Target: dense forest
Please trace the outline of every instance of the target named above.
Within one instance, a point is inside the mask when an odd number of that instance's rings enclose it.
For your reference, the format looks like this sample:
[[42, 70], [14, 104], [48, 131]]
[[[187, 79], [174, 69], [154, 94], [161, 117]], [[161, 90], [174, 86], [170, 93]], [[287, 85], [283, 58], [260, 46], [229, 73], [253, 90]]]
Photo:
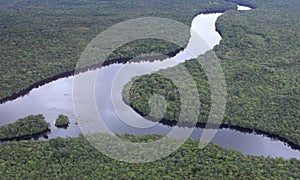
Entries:
[[[174, 19], [189, 25], [193, 16], [199, 13], [220, 12], [228, 11], [217, 20], [217, 29], [222, 36], [222, 42], [213, 49], [221, 61], [227, 82], [228, 102], [223, 123], [261, 130], [278, 135], [300, 146], [300, 132], [299, 113], [300, 101], [299, 91], [300, 23], [299, 16], [300, 2], [296, 0], [228, 0], [250, 6], [257, 9], [243, 12], [236, 11], [236, 5], [222, 0], [200, 0], [180, 1], [139, 0], [135, 1], [126, 0], [106, 1], [81, 0], [77, 1], [65, 0], [32, 0], [28, 1], [18, 0], [2, 1], [0, 3], [0, 99], [13, 95], [37, 82], [67, 71], [73, 71], [81, 53], [88, 43], [98, 34], [112, 25], [128, 19], [137, 17], [156, 16]], [[198, 142], [190, 139], [180, 148], [168, 157], [151, 163], [131, 164], [114, 160], [97, 151], [84, 137], [74, 138], [60, 138], [43, 141], [17, 141], [0, 143], [0, 171], [1, 179], [121, 179], [259, 179], [300, 179], [300, 162], [296, 159], [271, 158], [247, 156], [239, 152], [222, 148], [216, 145], [210, 144], [203, 149], [199, 149]], [[180, 99], [176, 87], [165, 77], [155, 73], [133, 79], [133, 86], [130, 90], [130, 96], [123, 99], [135, 109], [146, 116], [149, 112], [148, 100], [154, 92], [168, 98], [165, 119], [176, 120], [179, 115]], [[210, 106], [210, 85], [202, 68], [195, 59], [163, 71], [176, 72], [176, 68], [185, 67], [193, 77], [196, 83], [201, 104], [199, 122], [205, 122]], [[142, 40], [123, 46], [111, 56], [109, 60], [124, 58], [143, 54], [176, 52], [180, 47], [157, 40], [146, 41]], [[44, 126], [44, 116], [26, 116], [24, 125], [20, 120], [14, 124], [0, 128], [1, 137], [12, 137], [28, 134], [28, 125], [30, 132], [37, 132], [38, 123], [31, 126], [27, 120], [39, 120]], [[156, 135], [138, 136], [124, 135], [120, 137], [133, 142], [147, 142], [160, 137]]]
[[24, 118], [19, 119], [13, 123], [12, 124], [8, 124], [0, 127], [0, 140], [13, 139], [17, 139], [21, 137], [31, 136], [49, 130], [50, 126], [50, 124], [46, 121], [44, 116], [42, 115], [32, 115]]
[[[168, 157], [151, 163], [134, 164], [113, 160], [97, 150], [82, 136], [77, 138], [57, 139], [52, 139], [48, 141], [36, 141], [8, 142], [0, 145], [0, 176], [9, 179], [110, 179], [198, 179], [224, 179], [225, 175], [228, 179], [300, 179], [300, 166], [299, 161], [295, 159], [285, 160], [281, 158], [274, 159], [270, 158], [246, 156], [237, 151], [227, 150], [211, 144], [203, 149], [198, 149], [198, 141], [193, 140], [189, 140], [175, 152]], [[154, 135], [140, 136], [125, 135], [121, 138], [134, 142], [150, 141], [158, 137]]]
[[62, 115], [59, 115], [57, 119], [55, 121], [55, 126], [58, 127], [66, 127], [64, 128], [68, 127], [69, 123], [70, 124], [69, 118], [67, 116], [60, 114]]
[[[222, 12], [229, 9], [234, 9], [237, 7], [232, 3], [227, 3], [222, 0], [192, 0], [188, 3], [178, 0], [156, 1], [158, 0], [139, 0], [135, 1], [125, 0], [109, 1], [79, 0], [75, 1], [69, 0], [59, 0], [55, 1], [49, 0], [32, 0], [28, 1], [14, 0], [7, 1], [3, 0], [0, 3], [0, 30], [1, 34], [0, 39], [0, 99], [7, 97], [26, 89], [35, 83], [65, 72], [73, 71], [78, 61], [81, 54], [90, 41], [103, 31], [108, 28], [120, 22], [134, 18], [151, 16], [168, 18], [180, 21], [189, 26], [193, 16], [199, 13], [218, 12]], [[141, 54], [150, 54], [153, 52], [166, 54], [170, 52], [175, 52], [179, 47], [173, 45], [169, 43], [162, 44], [158, 41], [151, 40], [147, 43], [143, 40], [125, 45], [109, 57], [114, 59], [134, 57]]]
[[[270, 1], [243, 1], [257, 8], [250, 11], [238, 12], [240, 11], [228, 11], [217, 20], [217, 29], [223, 37], [220, 44], [213, 49], [220, 60], [225, 75], [227, 86], [227, 105], [223, 123], [246, 128], [255, 129], [277, 135], [299, 146], [300, 144], [300, 121], [299, 117], [300, 111], [300, 95], [299, 91], [300, 87], [300, 65], [299, 61], [300, 45], [300, 36], [299, 31], [300, 27], [299, 12], [296, 7], [300, 6], [299, 1], [279, 1], [275, 3], [270, 3]], [[129, 97], [124, 97], [126, 102], [143, 115], [147, 115], [151, 110], [148, 104], [149, 98], [152, 94], [157, 93], [166, 97], [168, 106], [164, 119], [173, 120], [178, 120], [180, 109], [180, 100], [179, 95], [171, 81], [164, 77], [159, 76], [154, 73], [133, 79], [133, 85], [129, 91]], [[182, 66], [186, 67], [196, 82], [199, 93], [201, 105], [200, 114], [198, 121], [205, 124], [210, 108], [210, 86], [205, 73], [199, 63], [195, 60], [191, 60], [179, 65], [179, 66], [160, 71], [159, 73], [172, 72], [176, 75], [176, 71]], [[209, 57], [209, 52], [204, 56], [198, 58], [201, 59]], [[188, 122], [193, 118], [183, 120]]]
[[[200, 113], [199, 117], [190, 117], [197, 115], [193, 110], [193, 108], [187, 108], [187, 112], [181, 112], [184, 113], [189, 113], [189, 115], [184, 115], [185, 118], [176, 124], [178, 125], [190, 122], [190, 126], [193, 126], [194, 119], [198, 119], [198, 122], [205, 123], [207, 120], [210, 108], [210, 98], [211, 96], [209, 83], [203, 69], [196, 60], [190, 60], [189, 63], [183, 63], [165, 70], [161, 70], [157, 73], [142, 76], [134, 79], [132, 84], [127, 83], [122, 92], [125, 103], [129, 104], [137, 111], [144, 116], [153, 121], [159, 121], [160, 114], [164, 114], [163, 120], [168, 120], [174, 122], [179, 120], [182, 104], [181, 99], [182, 97], [186, 101], [185, 105], [194, 105], [196, 95], [190, 90], [191, 86], [190, 82], [182, 79], [182, 72], [184, 67], [193, 78], [196, 83], [199, 94], [199, 99], [201, 103]], [[166, 98], [166, 112], [158, 105], [162, 102], [153, 102], [149, 100], [153, 94], [156, 94]], [[169, 79], [165, 75], [179, 81], [176, 85]], [[148, 105], [152, 103], [158, 103], [151, 106]], [[181, 93], [180, 95], [179, 89], [183, 89]], [[152, 115], [148, 115], [151, 111]], [[171, 125], [171, 122], [167, 124]]]

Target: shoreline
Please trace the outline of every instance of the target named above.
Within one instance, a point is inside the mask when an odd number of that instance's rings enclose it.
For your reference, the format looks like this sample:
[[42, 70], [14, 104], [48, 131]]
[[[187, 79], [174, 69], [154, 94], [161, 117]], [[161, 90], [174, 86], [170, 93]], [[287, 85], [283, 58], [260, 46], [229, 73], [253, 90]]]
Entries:
[[180, 48], [175, 51], [169, 53], [165, 55], [150, 56], [134, 58], [123, 58], [110, 60], [106, 61], [101, 64], [95, 64], [82, 69], [73, 70], [64, 72], [34, 83], [28, 87], [16, 93], [14, 93], [10, 96], [5, 97], [1, 99], [0, 100], [0, 104], [3, 104], [9, 101], [11, 101], [24, 96], [28, 94], [34, 89], [44, 85], [50, 83], [59, 79], [68, 77], [73, 76], [76, 74], [84, 72], [91, 70], [95, 70], [96, 69], [114, 64], [119, 64], [134, 63], [146, 61], [146, 62], [161, 61], [165, 60], [167, 57], [171, 57], [175, 55], [184, 49], [185, 48]]
[[[289, 146], [293, 149], [296, 150], [300, 151], [300, 145], [293, 142], [277, 134], [275, 134], [262, 130], [253, 128], [238, 126], [240, 125], [223, 124], [225, 123], [217, 124], [203, 123], [199, 122], [195, 123], [185, 122], [179, 122], [175, 120], [164, 119], [158, 120], [160, 121], [155, 121], [154, 117], [151, 121], [151, 117], [146, 120], [153, 122], [157, 122], [170, 127], [178, 126], [177, 127], [189, 128], [193, 128], [212, 129], [227, 129], [234, 130], [239, 132], [251, 134], [262, 135], [269, 138], [280, 141], [287, 144]], [[136, 112], [142, 116], [145, 116], [131, 106], [130, 107]]]
[[[73, 76], [78, 73], [85, 72], [89, 70], [92, 70], [107, 66], [114, 64], [124, 64], [128, 63], [145, 62], [162, 61], [169, 57], [173, 57], [185, 48], [180, 48], [176, 50], [165, 55], [150, 56], [134, 58], [124, 58], [109, 60], [101, 64], [95, 64], [79, 70], [73, 70], [61, 73], [45, 79], [35, 83], [17, 93], [14, 93], [10, 96], [0, 99], [0, 104], [7, 103], [5, 102], [11, 101], [24, 96], [28, 94], [32, 90], [39, 87], [62, 78]], [[242, 127], [237, 125], [225, 124], [220, 124], [219, 129], [230, 129], [245, 133], [253, 133], [261, 135], [277, 140], [284, 142], [288, 145], [293, 149], [300, 150], [300, 145], [298, 145], [277, 134], [273, 134], [269, 132], [257, 129], [254, 129], [246, 127]], [[0, 142], [12, 141], [17, 140], [17, 141], [29, 139], [42, 136], [46, 134], [52, 130], [48, 129], [41, 132], [30, 135], [26, 135], [19, 137], [0, 139]], [[195, 127], [191, 123], [185, 122], [179, 123], [174, 120], [170, 120], [164, 119], [158, 122], [168, 126], [174, 126], [178, 124], [179, 127], [190, 127], [188, 128]], [[243, 3], [238, 4], [233, 0], [226, 0], [226, 1], [234, 3], [238, 5], [246, 6], [256, 10], [257, 6], [251, 4]], [[201, 14], [224, 13], [228, 10], [222, 11], [208, 11], [204, 13], [200, 13], [195, 15], [192, 19]], [[197, 128], [205, 128], [207, 124], [205, 123], [201, 123], [197, 122], [196, 125]], [[216, 21], [216, 31], [222, 38], [222, 33]], [[213, 128], [217, 126], [213, 124], [208, 124], [208, 129], [216, 129], [218, 128]], [[137, 111], [133, 108], [137, 113], [142, 114]]]
[[42, 136], [44, 136], [47, 140], [48, 135], [47, 137], [47, 134], [52, 131], [50, 130], [52, 129], [48, 128], [44, 130], [40, 132], [39, 132], [29, 135], [25, 135], [16, 137], [6, 138], [0, 138], [0, 143], [15, 141], [19, 141], [28, 140], [33, 139], [31, 138], [37, 139]]
[[[130, 61], [130, 63], [133, 62], [140, 62], [145, 61], [152, 62], [157, 60], [162, 61], [166, 59], [166, 57], [172, 57], [182, 51], [186, 47], [182, 47], [174, 51], [168, 53], [164, 55], [150, 56], [134, 58], [122, 58], [110, 60], [106, 61], [101, 64], [103, 65], [99, 67], [99, 64], [96, 64], [92, 65], [80, 70], [76, 70], [76, 67], [72, 70], [60, 73], [51, 77], [44, 79], [34, 83], [26, 88], [18, 92], [16, 92], [11, 95], [6, 97], [0, 98], [0, 104], [6, 103], [8, 101], [14, 100], [27, 94], [33, 89], [59, 79], [75, 75], [75, 72], [81, 73], [89, 70], [93, 70], [101, 67], [108, 66], [112, 64], [125, 64]], [[204, 12], [200, 12], [193, 16], [192, 16], [190, 24], [191, 25], [193, 19], [197, 16], [203, 14], [226, 13], [225, 12], [233, 9], [226, 9], [222, 10], [212, 10]], [[233, 2], [229, 0], [225, 0], [225, 1], [235, 3], [233, 4], [240, 5], [235, 2]], [[220, 35], [221, 36], [220, 32], [217, 31]], [[252, 5], [248, 5], [251, 6], [252, 8]]]
[[[244, 133], [254, 134], [261, 135], [265, 136], [272, 139], [280, 141], [285, 143], [293, 149], [295, 150], [299, 150], [300, 152], [300, 145], [297, 144], [279, 135], [270, 133], [266, 131], [253, 128], [239, 126], [237, 125], [225, 124], [221, 123], [219, 126], [215, 124], [210, 124], [197, 122], [196, 124], [196, 128], [218, 129], [228, 129], [238, 131]], [[174, 120], [162, 120], [158, 122], [171, 127], [178, 125], [178, 127], [185, 127], [192, 128], [191, 123], [186, 122], [178, 123]]]

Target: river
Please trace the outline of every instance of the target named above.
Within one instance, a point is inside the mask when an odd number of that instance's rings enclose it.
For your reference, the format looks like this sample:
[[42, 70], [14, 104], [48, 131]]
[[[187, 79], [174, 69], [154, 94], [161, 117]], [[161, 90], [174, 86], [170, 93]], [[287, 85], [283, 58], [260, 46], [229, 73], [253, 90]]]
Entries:
[[[140, 75], [147, 74], [165, 68], [174, 66], [179, 63], [192, 58], [183, 50], [174, 57], [161, 61], [118, 64], [112, 64], [96, 70], [99, 74], [96, 86], [96, 96], [98, 109], [107, 126], [111, 132], [122, 134], [126, 133], [131, 134], [166, 134], [174, 128], [185, 129], [182, 127], [170, 127], [159, 123], [155, 123], [145, 120], [122, 101], [121, 91], [124, 85], [133, 77]], [[0, 105], [0, 111], [1, 117], [0, 126], [13, 122], [19, 118], [34, 114], [43, 114], [51, 125], [51, 132], [47, 133], [48, 138], [65, 137], [76, 137], [82, 132], [76, 122], [73, 106], [72, 89], [74, 77], [70, 76], [71, 77], [61, 78], [57, 80], [41, 86], [32, 90], [26, 95], [11, 101], [8, 101]], [[226, 148], [237, 150], [248, 155], [261, 156], [282, 157], [287, 159], [292, 158], [296, 158], [300, 159], [300, 151], [292, 148], [285, 142], [259, 134], [239, 131], [234, 129], [222, 128], [217, 133], [212, 142]], [[222, 13], [214, 14], [200, 14], [193, 19], [191, 28], [202, 36], [209, 47], [207, 50], [211, 49], [220, 42], [221, 37], [215, 30], [215, 23], [217, 19]], [[62, 129], [54, 127], [54, 122], [59, 114], [65, 114], [70, 118], [71, 124], [67, 129]], [[127, 115], [131, 122], [124, 122], [114, 110], [114, 106]], [[196, 128], [190, 136], [195, 139], [199, 139], [203, 130], [202, 128]], [[113, 98], [115, 103], [112, 103], [111, 91], [112, 85], [115, 89]], [[238, 6], [238, 10], [250, 10], [250, 8], [242, 6]], [[131, 74], [122, 75], [124, 69]], [[43, 135], [37, 138], [41, 140], [46, 139]], [[134, 123], [137, 127], [128, 126]], [[118, 79], [117, 86], [113, 83]], [[193, 38], [191, 37], [190, 44]]]

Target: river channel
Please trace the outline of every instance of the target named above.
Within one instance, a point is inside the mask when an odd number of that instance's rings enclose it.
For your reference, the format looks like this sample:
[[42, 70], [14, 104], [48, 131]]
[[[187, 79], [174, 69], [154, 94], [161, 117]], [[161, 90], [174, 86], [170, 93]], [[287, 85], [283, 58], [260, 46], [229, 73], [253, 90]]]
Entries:
[[[101, 78], [101, 81], [96, 81], [96, 93], [97, 105], [103, 119], [107, 127], [111, 132], [121, 134], [125, 133], [138, 135], [141, 134], [166, 134], [174, 128], [184, 129], [184, 127], [172, 127], [158, 123], [153, 123], [142, 118], [142, 117], [123, 102], [121, 92], [123, 86], [133, 77], [153, 72], [162, 69], [173, 66], [192, 58], [184, 49], [175, 56], [162, 61], [146, 62], [137, 62], [122, 64], [112, 64], [95, 70]], [[76, 121], [73, 105], [72, 90], [74, 75], [69, 77], [61, 78], [39, 87], [32, 90], [26, 95], [10, 101], [0, 104], [0, 111], [1, 117], [0, 126], [13, 122], [19, 118], [34, 114], [43, 114], [51, 125], [51, 132], [48, 132], [47, 139], [59, 137], [76, 137], [82, 133]], [[296, 158], [300, 159], [300, 151], [293, 148], [286, 143], [277, 139], [261, 134], [246, 132], [230, 128], [220, 128], [212, 142], [226, 148], [237, 150], [248, 155], [261, 156], [282, 157], [287, 159], [292, 158]], [[201, 14], [195, 17], [192, 22], [191, 29], [199, 33], [209, 47], [207, 50], [211, 49], [220, 42], [221, 36], [215, 31], [215, 23], [217, 19], [223, 13], [216, 13], [214, 14]], [[67, 129], [62, 129], [54, 127], [54, 121], [60, 113], [66, 115], [70, 118], [71, 124]], [[120, 109], [130, 117], [131, 122], [128, 124], [136, 124], [143, 123], [150, 128], [133, 127], [122, 121], [118, 114], [113, 110], [116, 108]], [[199, 139], [203, 131], [203, 128], [196, 128], [190, 136], [195, 139]], [[114, 84], [116, 78], [119, 78], [118, 83], [118, 87], [114, 94], [114, 103], [112, 102], [111, 89]], [[250, 8], [243, 6], [238, 6], [238, 10], [250, 10]], [[125, 69], [130, 73], [120, 76], [120, 72]], [[41, 136], [36, 139], [44, 140], [46, 136]], [[190, 44], [193, 40], [193, 35], [191, 35]], [[199, 55], [204, 52], [199, 52]]]

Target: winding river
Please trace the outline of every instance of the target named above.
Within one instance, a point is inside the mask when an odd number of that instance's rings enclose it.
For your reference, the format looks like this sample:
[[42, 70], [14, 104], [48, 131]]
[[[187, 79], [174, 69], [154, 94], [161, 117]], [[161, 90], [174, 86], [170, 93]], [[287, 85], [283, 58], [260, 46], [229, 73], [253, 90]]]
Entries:
[[[174, 57], [161, 61], [120, 64], [114, 64], [97, 69], [99, 75], [96, 84], [96, 96], [98, 109], [107, 126], [112, 132], [122, 134], [126, 133], [131, 134], [166, 134], [174, 128], [186, 129], [182, 127], [171, 127], [158, 123], [150, 122], [144, 119], [122, 101], [121, 91], [124, 85], [133, 77], [140, 75], [147, 74], [165, 68], [174, 66], [179, 63], [192, 58], [183, 50]], [[0, 111], [1, 117], [0, 126], [13, 122], [18, 119], [33, 114], [43, 114], [51, 125], [51, 132], [47, 133], [47, 138], [66, 137], [76, 137], [82, 132], [76, 123], [73, 105], [72, 92], [72, 88], [74, 77], [70, 77], [62, 78], [32, 90], [26, 95], [11, 101], [8, 101], [0, 105]], [[248, 155], [290, 158], [296, 158], [300, 159], [300, 151], [292, 148], [282, 141], [259, 134], [239, 131], [227, 128], [221, 128], [217, 133], [212, 142], [226, 148], [237, 150]], [[222, 13], [214, 14], [200, 14], [193, 19], [191, 28], [200, 34], [211, 49], [220, 42], [221, 38], [219, 34], [215, 31], [215, 23], [217, 19]], [[54, 126], [54, 122], [59, 114], [64, 114], [70, 117], [71, 123], [67, 129], [59, 129]], [[115, 107], [125, 113], [128, 118], [132, 122], [123, 122], [115, 111]], [[191, 135], [192, 138], [199, 139], [203, 130], [202, 128], [196, 128]], [[118, 78], [118, 85], [115, 89], [113, 98], [115, 103], [112, 103], [111, 90], [116, 78]], [[250, 8], [242, 6], [238, 6], [238, 10], [250, 10]], [[121, 75], [124, 69], [131, 74]], [[46, 139], [43, 135], [37, 138], [41, 140]], [[138, 127], [129, 126], [128, 124], [136, 124]], [[150, 128], [140, 128], [139, 124], [144, 127], [147, 126]], [[190, 42], [193, 40], [192, 35]], [[99, 80], [100, 75], [102, 80]]]

